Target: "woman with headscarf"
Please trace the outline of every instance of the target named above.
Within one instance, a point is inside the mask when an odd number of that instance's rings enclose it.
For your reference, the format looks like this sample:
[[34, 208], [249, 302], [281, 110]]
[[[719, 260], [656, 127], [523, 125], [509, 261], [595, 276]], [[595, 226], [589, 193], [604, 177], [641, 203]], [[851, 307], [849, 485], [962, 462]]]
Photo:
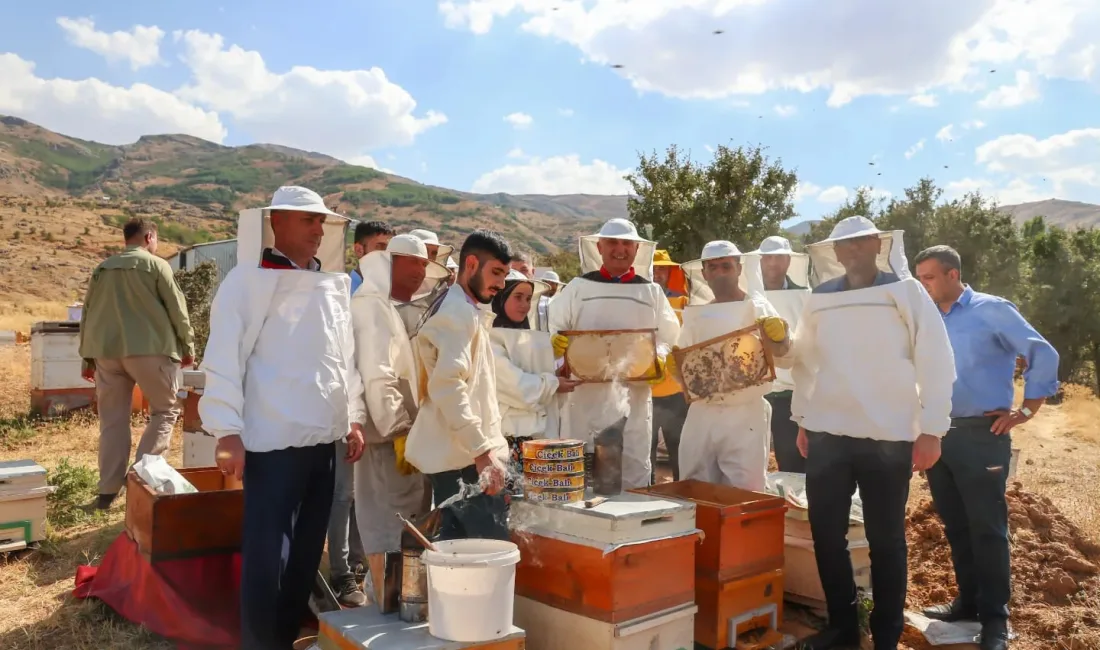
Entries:
[[559, 405], [558, 394], [572, 391], [578, 382], [560, 376], [556, 373], [554, 354], [549, 334], [531, 328], [529, 313], [532, 306], [549, 287], [543, 282], [529, 279], [514, 269], [507, 275], [505, 288], [494, 296], [491, 307], [496, 316], [490, 333], [497, 377], [496, 382], [502, 432], [509, 442], [514, 462], [518, 462], [521, 443], [529, 439], [559, 438]]

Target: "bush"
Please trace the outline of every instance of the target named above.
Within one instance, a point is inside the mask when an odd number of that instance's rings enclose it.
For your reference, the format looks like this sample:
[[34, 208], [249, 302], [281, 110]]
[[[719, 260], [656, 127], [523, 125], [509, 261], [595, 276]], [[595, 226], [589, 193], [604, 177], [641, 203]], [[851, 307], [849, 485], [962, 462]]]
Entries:
[[48, 474], [47, 483], [56, 489], [47, 496], [47, 519], [50, 527], [56, 530], [62, 530], [94, 519], [96, 515], [85, 509], [86, 504], [96, 497], [98, 490], [98, 474], [96, 470], [83, 466], [70, 464], [69, 458], [65, 457], [60, 459], [55, 469]]
[[217, 265], [212, 261], [205, 261], [193, 269], [176, 271], [175, 276], [177, 282], [186, 299], [189, 317], [193, 330], [196, 350], [195, 361], [196, 366], [200, 364], [209, 335], [210, 306], [215, 290], [217, 279]]

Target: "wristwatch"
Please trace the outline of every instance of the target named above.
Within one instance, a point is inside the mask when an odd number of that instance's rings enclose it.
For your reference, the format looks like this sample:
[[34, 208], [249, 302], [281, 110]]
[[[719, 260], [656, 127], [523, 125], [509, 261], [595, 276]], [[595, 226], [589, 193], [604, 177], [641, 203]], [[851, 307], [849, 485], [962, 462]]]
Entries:
[[1025, 406], [1019, 409], [1019, 412], [1029, 419], [1035, 414], [1031, 409]]

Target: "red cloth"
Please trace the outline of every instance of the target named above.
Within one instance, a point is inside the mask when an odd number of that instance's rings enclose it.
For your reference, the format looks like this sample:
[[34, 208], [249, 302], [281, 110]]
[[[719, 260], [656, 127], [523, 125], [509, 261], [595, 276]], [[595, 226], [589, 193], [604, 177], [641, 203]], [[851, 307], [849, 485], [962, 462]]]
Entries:
[[633, 280], [636, 275], [634, 268], [632, 267], [625, 273], [617, 278], [613, 276], [607, 271], [605, 267], [600, 267], [600, 273], [606, 280], [614, 280], [620, 283], [627, 283]]
[[239, 647], [239, 592], [241, 556], [237, 553], [164, 561], [151, 564], [140, 554], [137, 544], [124, 531], [109, 547], [98, 567], [78, 566], [73, 596], [79, 598], [98, 598], [128, 620], [146, 627], [157, 634], [177, 642], [180, 648], [226, 649]]

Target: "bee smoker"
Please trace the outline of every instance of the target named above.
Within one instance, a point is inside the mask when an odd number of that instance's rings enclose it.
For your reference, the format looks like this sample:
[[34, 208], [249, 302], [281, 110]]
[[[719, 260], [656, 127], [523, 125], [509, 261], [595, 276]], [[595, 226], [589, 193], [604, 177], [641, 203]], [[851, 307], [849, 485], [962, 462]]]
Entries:
[[403, 531], [401, 538], [402, 572], [400, 593], [399, 616], [400, 620], [410, 623], [418, 623], [426, 621], [428, 617], [428, 601], [427, 568], [422, 559], [423, 547], [409, 531]]
[[623, 437], [627, 419], [625, 415], [616, 422], [598, 433], [594, 439], [595, 452], [592, 464], [591, 481], [591, 486], [595, 495], [616, 496], [622, 492]]

